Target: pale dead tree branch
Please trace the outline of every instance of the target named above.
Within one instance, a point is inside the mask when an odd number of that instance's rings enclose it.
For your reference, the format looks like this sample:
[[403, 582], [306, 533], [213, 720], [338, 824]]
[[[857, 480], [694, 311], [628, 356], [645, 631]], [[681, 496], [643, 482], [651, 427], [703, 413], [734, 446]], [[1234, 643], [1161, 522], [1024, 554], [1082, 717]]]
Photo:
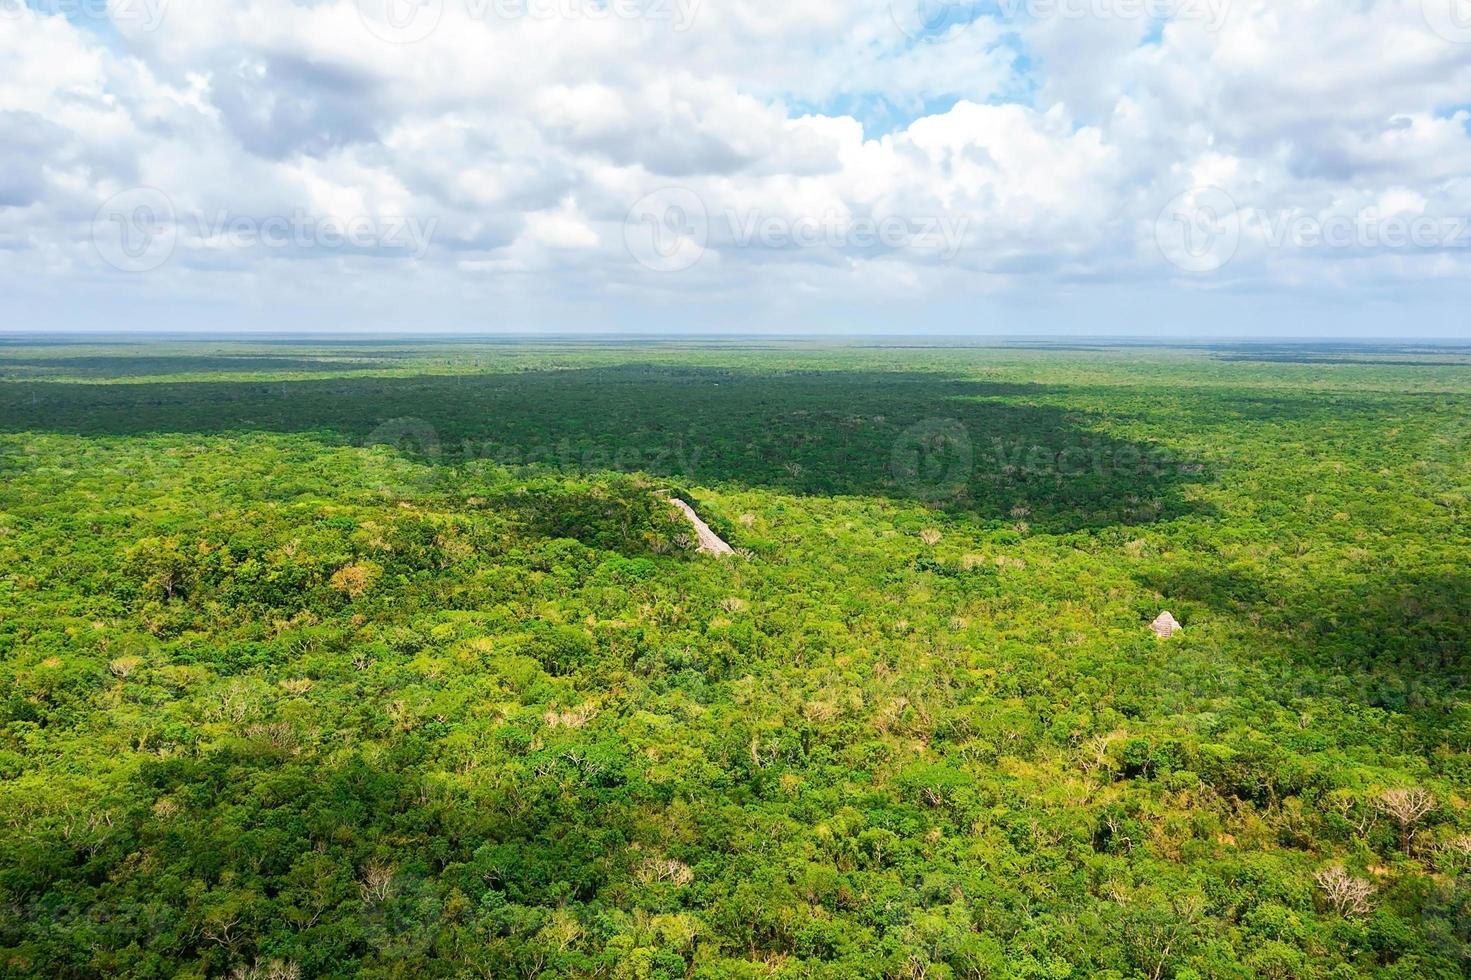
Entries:
[[223, 922], [213, 923], [204, 927], [203, 932], [204, 937], [231, 951], [239, 940], [238, 936], [233, 933], [235, 928], [239, 923], [238, 915]]
[[1361, 837], [1367, 836], [1374, 825], [1374, 810], [1362, 807], [1357, 797], [1345, 791], [1336, 791], [1329, 796], [1328, 805], [1331, 810], [1336, 813]]
[[681, 886], [689, 884], [694, 878], [693, 870], [687, 865], [675, 859], [656, 857], [649, 857], [638, 866], [635, 872], [637, 879], [642, 883], [647, 884], [663, 882], [670, 882]]
[[249, 967], [242, 965], [236, 967], [229, 975], [229, 980], [300, 980], [301, 972], [299, 965], [290, 961], [272, 960], [262, 964], [258, 959], [255, 964]]
[[1080, 764], [1080, 768], [1087, 774], [1099, 769], [1111, 771], [1112, 767], [1109, 762], [1108, 753], [1111, 746], [1121, 735], [1117, 731], [1093, 736], [1083, 746], [1086, 754]]
[[1453, 874], [1466, 867], [1471, 860], [1471, 835], [1460, 835], [1435, 845], [1432, 861], [1436, 870], [1444, 873]]
[[1415, 824], [1425, 817], [1437, 804], [1433, 794], [1422, 788], [1412, 787], [1386, 790], [1376, 799], [1376, 806], [1394, 820], [1399, 827], [1401, 848], [1406, 854], [1410, 853]]
[[1349, 875], [1342, 865], [1334, 865], [1316, 872], [1315, 880], [1329, 903], [1339, 915], [1346, 917], [1356, 917], [1369, 914], [1372, 907], [1369, 900], [1374, 890], [1373, 885], [1366, 880]]
[[1199, 899], [1193, 896], [1183, 896], [1172, 899], [1171, 903], [1175, 917], [1175, 923], [1172, 928], [1168, 939], [1160, 951], [1159, 959], [1151, 974], [1151, 980], [1162, 980], [1172, 950], [1178, 942], [1192, 932], [1201, 915], [1203, 907]]
[[395, 869], [391, 864], [376, 861], [367, 865], [363, 870], [360, 882], [360, 887], [364, 901], [370, 906], [378, 904], [386, 900], [391, 893]]

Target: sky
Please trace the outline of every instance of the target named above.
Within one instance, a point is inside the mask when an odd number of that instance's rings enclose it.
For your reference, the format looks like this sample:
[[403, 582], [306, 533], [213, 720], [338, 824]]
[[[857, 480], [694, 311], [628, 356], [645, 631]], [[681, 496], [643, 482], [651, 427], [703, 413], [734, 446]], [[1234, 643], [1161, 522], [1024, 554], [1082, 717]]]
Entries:
[[455, 0], [0, 0], [0, 329], [30, 331], [838, 333], [1302, 338], [1471, 337], [1471, 0]]

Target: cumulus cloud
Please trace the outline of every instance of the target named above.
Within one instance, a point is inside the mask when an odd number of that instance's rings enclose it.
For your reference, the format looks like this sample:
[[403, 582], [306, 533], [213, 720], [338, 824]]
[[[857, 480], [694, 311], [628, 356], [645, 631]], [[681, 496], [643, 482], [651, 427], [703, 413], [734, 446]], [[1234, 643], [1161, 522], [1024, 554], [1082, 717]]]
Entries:
[[[1420, 1], [1208, 0], [1135, 4], [1118, 0], [960, 5], [949, 19], [926, 23], [902, 0], [839, 4], [809, 0], [175, 0], [21, 6], [14, 0], [0, 9], [0, 143], [7, 165], [0, 177], [0, 284], [17, 297], [125, 295], [172, 310], [201, 299], [258, 317], [259, 302], [240, 295], [266, 281], [283, 283], [279, 296], [337, 297], [345, 316], [383, 315], [387, 305], [438, 327], [489, 327], [479, 310], [516, 308], [523, 329], [614, 317], [623, 326], [671, 308], [742, 307], [748, 316], [831, 325], [853, 306], [951, 318], [967, 298], [1060, 293], [1078, 297], [1187, 288], [1270, 298], [1283, 287], [1338, 296], [1357, 290], [1444, 288], [1471, 269], [1471, 246], [1450, 231], [1471, 204], [1471, 38], [1446, 37]], [[148, 235], [163, 222], [171, 230], [167, 260], [145, 269], [96, 235]], [[672, 188], [697, 201], [630, 228], [630, 208]], [[161, 192], [167, 207], [109, 213], [141, 186]], [[1435, 220], [1441, 236], [1384, 234], [1375, 223]], [[1227, 205], [1175, 214], [1202, 187], [1219, 188]], [[396, 248], [388, 237], [406, 222], [430, 236], [422, 248]], [[292, 248], [262, 247], [261, 226], [293, 229]], [[1347, 245], [1312, 230], [1368, 223]], [[320, 231], [341, 226], [367, 231], [367, 243]], [[61, 305], [71, 315], [96, 320], [95, 308]]]

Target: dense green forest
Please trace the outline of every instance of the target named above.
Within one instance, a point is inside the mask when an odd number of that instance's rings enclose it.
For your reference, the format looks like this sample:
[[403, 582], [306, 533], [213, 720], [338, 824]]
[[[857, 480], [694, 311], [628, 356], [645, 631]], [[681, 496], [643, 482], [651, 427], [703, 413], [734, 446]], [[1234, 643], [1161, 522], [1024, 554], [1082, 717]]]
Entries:
[[[0, 343], [0, 975], [62, 977], [958, 978], [1459, 978], [1471, 972], [1471, 352], [1389, 347], [826, 346], [807, 343], [28, 343]], [[738, 554], [705, 558], [661, 491], [686, 498]], [[1166, 609], [1185, 631], [1162, 641], [1148, 627]]]

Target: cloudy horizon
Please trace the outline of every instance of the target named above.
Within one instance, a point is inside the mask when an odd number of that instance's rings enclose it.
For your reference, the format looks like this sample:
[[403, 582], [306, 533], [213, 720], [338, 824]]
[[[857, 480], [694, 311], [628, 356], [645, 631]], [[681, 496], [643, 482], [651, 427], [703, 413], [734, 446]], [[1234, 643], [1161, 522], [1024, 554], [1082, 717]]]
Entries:
[[1258, 3], [1239, 0], [868, 0], [848, 7], [802, 0], [257, 0], [0, 0], [0, 148], [0, 276], [7, 331], [554, 333], [558, 332], [1182, 337], [1463, 337], [1471, 257], [1471, 0]]

